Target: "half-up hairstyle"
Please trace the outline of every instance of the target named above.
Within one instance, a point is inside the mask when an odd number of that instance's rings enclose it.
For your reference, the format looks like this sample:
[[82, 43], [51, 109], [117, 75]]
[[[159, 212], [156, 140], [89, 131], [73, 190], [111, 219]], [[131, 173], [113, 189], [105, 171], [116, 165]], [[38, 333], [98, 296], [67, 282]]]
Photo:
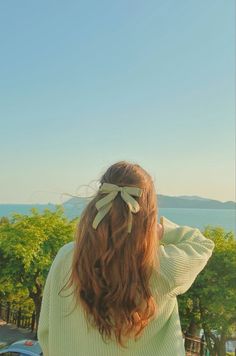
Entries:
[[122, 337], [136, 339], [142, 335], [143, 330], [154, 317], [157, 311], [157, 306], [150, 289], [149, 283], [153, 270], [158, 267], [157, 252], [159, 241], [157, 234], [157, 198], [153, 182], [150, 175], [141, 167], [137, 164], [133, 164], [126, 161], [120, 161], [110, 166], [100, 179], [100, 184], [109, 183], [121, 186], [137, 187], [142, 189], [142, 196], [135, 197], [140, 207], [139, 212], [132, 215], [132, 231], [128, 235], [127, 228], [129, 208], [118, 193], [109, 211], [101, 221], [96, 230], [92, 226], [97, 210], [95, 205], [97, 201], [104, 197], [104, 193], [98, 192], [87, 205], [83, 212], [77, 227], [71, 272], [68, 287], [74, 286], [75, 306], [82, 305], [86, 318], [92, 326], [97, 328], [103, 339], [112, 339], [114, 335], [117, 344], [123, 347]]

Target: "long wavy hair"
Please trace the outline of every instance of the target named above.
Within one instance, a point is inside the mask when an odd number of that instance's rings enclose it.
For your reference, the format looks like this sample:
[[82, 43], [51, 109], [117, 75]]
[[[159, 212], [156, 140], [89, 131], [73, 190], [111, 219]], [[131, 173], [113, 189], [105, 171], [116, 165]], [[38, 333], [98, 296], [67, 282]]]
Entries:
[[91, 226], [97, 213], [95, 205], [97, 201], [104, 197], [104, 193], [98, 191], [89, 202], [82, 214], [76, 230], [72, 266], [67, 288], [74, 285], [75, 306], [82, 305], [87, 320], [92, 326], [97, 328], [101, 335], [104, 342], [114, 336], [118, 345], [125, 347], [122, 338], [126, 339], [134, 337], [135, 341], [141, 336], [144, 329], [157, 313], [157, 304], [151, 292], [149, 283], [153, 270], [158, 268], [157, 253], [159, 242], [157, 228], [157, 198], [152, 178], [141, 166], [124, 161], [120, 161], [110, 166], [100, 179], [100, 184], [111, 183], [120, 186], [129, 186], [140, 187], [143, 191], [141, 197], [135, 197], [139, 204], [140, 212], [131, 215], [133, 219], [131, 234], [127, 233], [128, 215], [128, 206], [118, 193], [112, 203], [112, 207], [99, 224], [96, 230]]

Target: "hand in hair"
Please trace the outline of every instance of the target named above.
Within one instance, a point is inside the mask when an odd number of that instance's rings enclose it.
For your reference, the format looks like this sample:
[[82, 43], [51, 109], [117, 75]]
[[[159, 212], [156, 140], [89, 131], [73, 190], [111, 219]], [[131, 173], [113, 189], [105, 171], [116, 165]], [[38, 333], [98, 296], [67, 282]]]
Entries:
[[160, 224], [158, 222], [157, 227], [157, 228], [159, 240], [161, 240], [163, 238], [164, 232], [164, 226], [162, 224], [162, 220]]

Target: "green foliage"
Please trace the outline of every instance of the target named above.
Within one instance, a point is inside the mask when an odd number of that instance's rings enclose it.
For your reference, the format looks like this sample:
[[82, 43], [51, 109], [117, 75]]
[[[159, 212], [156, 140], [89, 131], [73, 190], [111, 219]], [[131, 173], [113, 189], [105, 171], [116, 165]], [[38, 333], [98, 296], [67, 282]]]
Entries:
[[39, 300], [42, 297], [43, 287], [50, 267], [60, 247], [74, 239], [74, 233], [77, 220], [68, 221], [61, 206], [57, 206], [56, 211], [51, 211], [46, 208], [42, 214], [35, 208], [31, 209], [31, 215], [14, 214], [10, 221], [0, 224], [0, 297], [5, 300], [9, 301], [13, 300], [18, 302], [21, 297], [25, 301], [29, 297], [33, 298], [37, 296]]
[[0, 217], [0, 225], [3, 224], [8, 224], [9, 222], [9, 218], [4, 216]]
[[203, 328], [209, 344], [212, 343], [218, 346], [234, 333], [236, 329], [236, 241], [232, 232], [226, 233], [222, 227], [214, 227], [207, 226], [203, 232], [204, 236], [213, 240], [215, 244], [215, 248], [212, 255], [203, 271], [198, 275], [192, 286], [187, 293], [178, 297], [181, 320], [184, 332], [189, 331], [189, 324], [194, 325], [196, 330]]

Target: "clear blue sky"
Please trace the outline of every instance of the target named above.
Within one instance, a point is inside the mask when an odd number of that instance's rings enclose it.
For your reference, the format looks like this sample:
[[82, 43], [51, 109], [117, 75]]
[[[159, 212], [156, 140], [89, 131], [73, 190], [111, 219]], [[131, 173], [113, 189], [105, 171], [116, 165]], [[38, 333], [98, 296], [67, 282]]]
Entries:
[[222, 201], [235, 200], [235, 136], [235, 86], [235, 47], [235, 12], [233, 0], [204, 0], [192, 1], [184, 0], [110, 1], [11, 0], [0, 2], [0, 41], [1, 45], [0, 66], [0, 168], [0, 203], [22, 203], [59, 202], [66, 199], [60, 193], [81, 194], [81, 186], [99, 178], [110, 164], [123, 159], [140, 164], [151, 174], [155, 182], [157, 193], [169, 195], [197, 195]]

